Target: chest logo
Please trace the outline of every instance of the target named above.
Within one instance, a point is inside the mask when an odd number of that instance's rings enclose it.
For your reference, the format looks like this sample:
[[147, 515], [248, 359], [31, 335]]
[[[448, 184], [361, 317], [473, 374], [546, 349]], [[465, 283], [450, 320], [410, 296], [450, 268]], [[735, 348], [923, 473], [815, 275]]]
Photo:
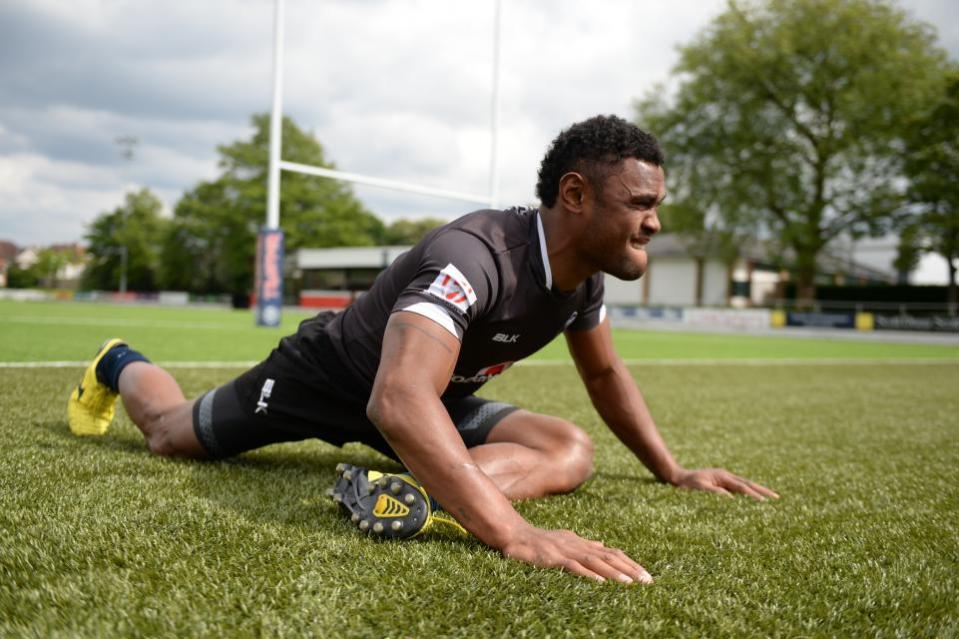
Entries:
[[481, 369], [471, 376], [460, 375], [454, 374], [451, 378], [451, 382], [456, 383], [484, 383], [496, 376], [502, 374], [505, 370], [511, 366], [513, 362], [506, 362], [489, 366]]
[[505, 344], [513, 344], [517, 342], [521, 334], [514, 334], [496, 333], [492, 339], [492, 341]]

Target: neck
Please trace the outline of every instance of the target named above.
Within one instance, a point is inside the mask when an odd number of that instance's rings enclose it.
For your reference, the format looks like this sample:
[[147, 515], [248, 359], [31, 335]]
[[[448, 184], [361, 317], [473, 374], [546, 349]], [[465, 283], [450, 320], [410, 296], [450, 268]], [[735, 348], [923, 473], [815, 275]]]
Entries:
[[544, 231], [546, 248], [554, 287], [561, 291], [573, 291], [584, 281], [596, 273], [597, 269], [591, 267], [579, 254], [576, 238], [580, 235], [575, 227], [580, 220], [559, 207], [550, 208], [542, 207], [540, 213]]

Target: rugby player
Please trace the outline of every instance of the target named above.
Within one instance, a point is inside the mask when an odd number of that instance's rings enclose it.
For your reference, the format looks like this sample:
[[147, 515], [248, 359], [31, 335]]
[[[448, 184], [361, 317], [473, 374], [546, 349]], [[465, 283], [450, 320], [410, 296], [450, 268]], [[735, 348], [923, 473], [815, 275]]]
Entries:
[[69, 426], [78, 435], [106, 433], [118, 395], [154, 454], [214, 460], [273, 443], [316, 437], [336, 445], [360, 441], [401, 462], [409, 473], [386, 474], [341, 463], [332, 495], [363, 531], [401, 538], [422, 532], [445, 512], [480, 540], [510, 558], [597, 579], [631, 583], [652, 581], [647, 571], [624, 552], [566, 531], [535, 528], [517, 513], [510, 501], [574, 491], [593, 471], [593, 445], [582, 429], [562, 417], [539, 414], [474, 395], [483, 384], [563, 333], [591, 401], [606, 424], [658, 480], [683, 488], [744, 494], [759, 500], [778, 497], [773, 491], [722, 469], [685, 470], [670, 454], [633, 379], [615, 351], [603, 300], [603, 273], [632, 281], [644, 275], [647, 264], [646, 246], [661, 228], [657, 210], [666, 196], [662, 152], [654, 137], [618, 117], [597, 116], [569, 127], [553, 141], [542, 162], [537, 187], [539, 209], [477, 210], [433, 231], [379, 275], [369, 292], [340, 314], [323, 313], [302, 323], [295, 334], [282, 339], [266, 360], [230, 382], [188, 402], [173, 377], [117, 338], [104, 343], [68, 402]]

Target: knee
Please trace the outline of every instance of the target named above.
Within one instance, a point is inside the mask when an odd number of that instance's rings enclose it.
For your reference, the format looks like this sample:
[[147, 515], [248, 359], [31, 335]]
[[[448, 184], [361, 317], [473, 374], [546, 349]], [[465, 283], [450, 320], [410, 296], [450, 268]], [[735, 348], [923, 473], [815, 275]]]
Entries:
[[150, 430], [146, 438], [148, 447], [151, 453], [158, 456], [167, 457], [174, 457], [178, 455], [178, 451], [167, 429], [162, 428], [155, 428]]
[[170, 420], [168, 415], [164, 412], [148, 411], [143, 417], [144, 425], [143, 430], [148, 447], [152, 454], [164, 457], [175, 457], [182, 456], [182, 452], [177, 444], [177, 438], [174, 431], [175, 424]]
[[593, 474], [594, 444], [585, 431], [568, 422], [562, 446], [558, 448], [557, 453], [562, 470], [562, 490], [567, 491], [572, 491], [587, 480]]

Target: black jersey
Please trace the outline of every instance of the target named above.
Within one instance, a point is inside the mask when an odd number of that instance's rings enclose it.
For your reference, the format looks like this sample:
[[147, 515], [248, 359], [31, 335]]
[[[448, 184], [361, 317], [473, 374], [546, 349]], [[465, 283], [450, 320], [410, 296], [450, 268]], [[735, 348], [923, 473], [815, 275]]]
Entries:
[[[535, 210], [516, 208], [504, 211], [486, 210], [470, 213], [429, 233], [420, 243], [399, 257], [379, 275], [370, 290], [324, 328], [351, 380], [350, 386], [371, 389], [379, 364], [383, 336], [388, 319], [393, 312], [408, 311], [429, 317], [461, 340], [460, 353], [444, 397], [461, 397], [473, 393], [485, 382], [506, 370], [511, 364], [536, 352], [563, 331], [591, 329], [603, 320], [603, 273], [597, 273], [571, 292], [559, 292], [553, 287], [540, 214]], [[312, 336], [302, 328], [294, 338], [298, 350], [308, 351]]]

